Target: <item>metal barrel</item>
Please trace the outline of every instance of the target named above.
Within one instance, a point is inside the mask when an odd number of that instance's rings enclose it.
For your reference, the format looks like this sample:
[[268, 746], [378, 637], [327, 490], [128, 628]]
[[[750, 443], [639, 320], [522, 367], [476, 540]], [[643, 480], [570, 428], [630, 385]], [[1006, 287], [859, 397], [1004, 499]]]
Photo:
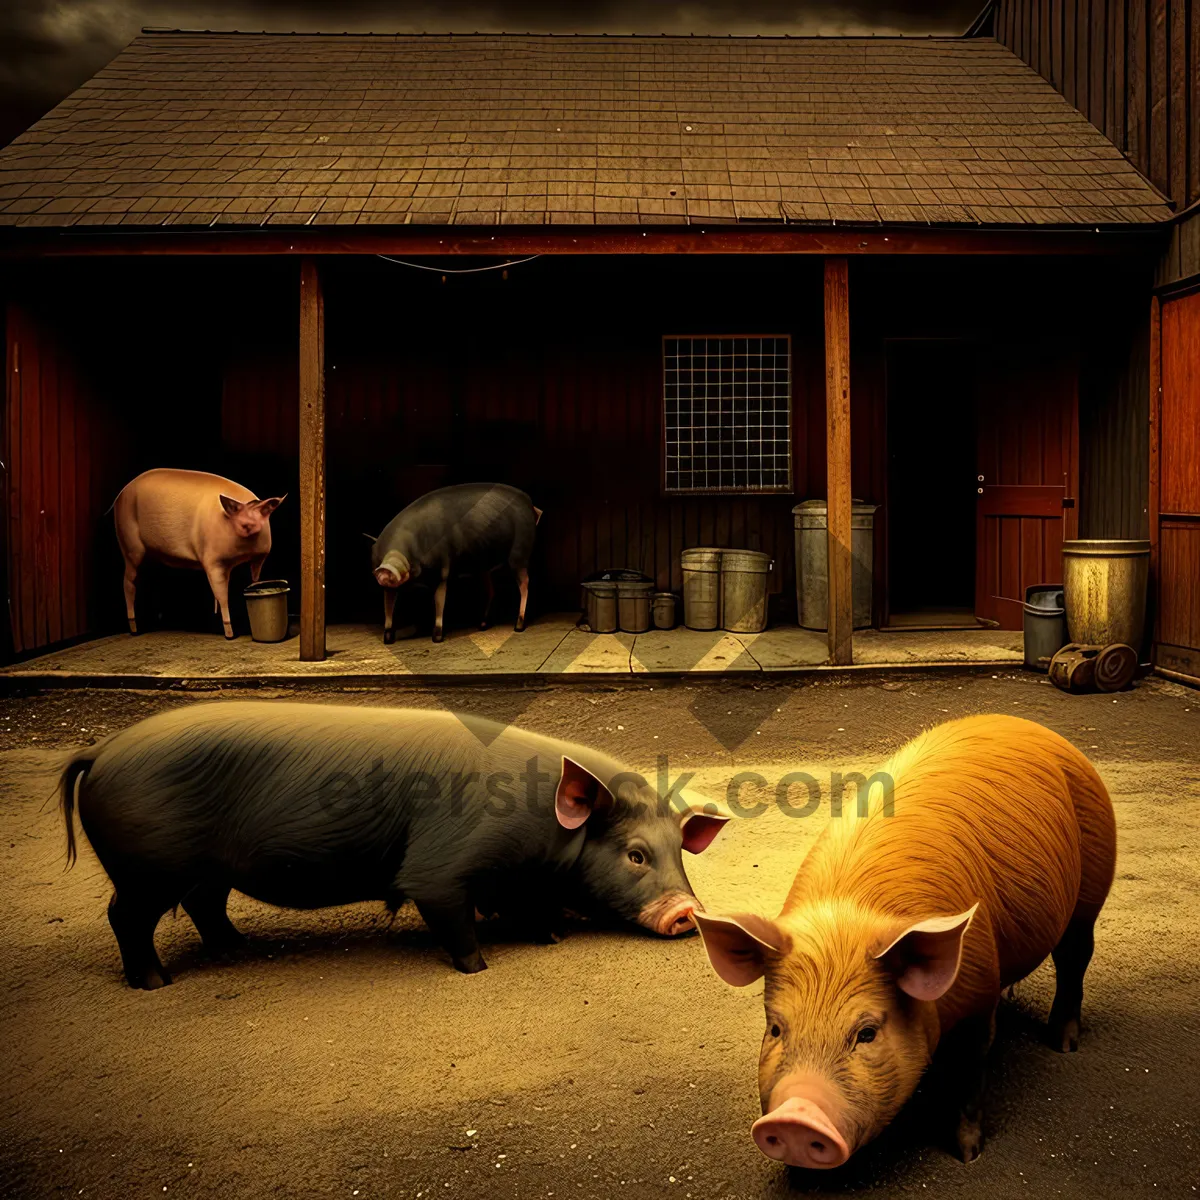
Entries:
[[722, 548], [698, 547], [681, 552], [684, 606], [684, 623], [689, 629], [706, 631], [719, 629], [721, 622], [721, 574]]

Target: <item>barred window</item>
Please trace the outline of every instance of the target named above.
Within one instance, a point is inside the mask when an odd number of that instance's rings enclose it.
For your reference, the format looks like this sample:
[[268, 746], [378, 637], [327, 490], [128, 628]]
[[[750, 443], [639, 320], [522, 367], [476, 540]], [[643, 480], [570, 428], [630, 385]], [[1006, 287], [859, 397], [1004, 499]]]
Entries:
[[664, 490], [671, 493], [742, 492], [788, 492], [792, 490], [790, 337], [786, 335], [757, 336], [668, 336], [663, 339], [664, 387]]

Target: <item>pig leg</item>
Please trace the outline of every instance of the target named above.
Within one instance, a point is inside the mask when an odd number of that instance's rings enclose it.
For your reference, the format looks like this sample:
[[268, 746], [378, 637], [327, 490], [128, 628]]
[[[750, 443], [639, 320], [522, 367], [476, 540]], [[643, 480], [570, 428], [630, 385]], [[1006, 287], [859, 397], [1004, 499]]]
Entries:
[[434, 643], [441, 643], [444, 639], [444, 611], [449, 570], [443, 569], [441, 580], [437, 586], [434, 595], [434, 625], [432, 639]]
[[258, 582], [261, 576], [267, 555], [262, 555], [255, 558], [250, 561], [252, 583]]
[[462, 973], [476, 973], [486, 969], [487, 965], [479, 951], [474, 920], [475, 908], [473, 902], [463, 894], [454, 894], [425, 899], [414, 899], [418, 912], [436, 939], [450, 953], [454, 966]]
[[515, 631], [520, 632], [526, 628], [526, 609], [528, 597], [529, 574], [527, 569], [523, 567], [518, 569], [517, 576], [520, 594], [520, 602], [518, 615], [515, 626]]
[[1056, 975], [1056, 989], [1049, 1019], [1049, 1039], [1051, 1047], [1064, 1053], [1077, 1051], [1078, 1047], [1084, 975], [1094, 951], [1094, 926], [1092, 920], [1073, 920], [1052, 953]]
[[228, 594], [229, 576], [228, 569], [220, 565], [214, 565], [205, 569], [207, 577], [214, 595], [215, 604], [221, 614], [225, 638], [232, 641], [234, 637], [230, 618]]
[[384, 596], [384, 634], [383, 639], [385, 644], [393, 644], [395, 639], [394, 624], [394, 615], [398, 590], [397, 588], [383, 588]]
[[495, 588], [493, 576], [491, 571], [485, 571], [483, 575], [483, 583], [485, 595], [485, 602], [480, 627], [481, 631], [487, 629], [490, 623], [490, 614], [495, 594]]
[[122, 885], [110, 900], [108, 915], [121, 954], [124, 971], [128, 984], [137, 989], [154, 990], [172, 982], [158, 957], [154, 945], [154, 932], [160, 919], [174, 902], [152, 892], [129, 885]]
[[244, 946], [245, 938], [230, 921], [226, 911], [226, 905], [230, 889], [216, 885], [200, 884], [193, 888], [180, 902], [199, 932], [206, 952], [213, 957], [223, 957]]
[[983, 1101], [986, 1088], [988, 1055], [994, 1040], [996, 1007], [987, 1013], [967, 1018], [956, 1027], [949, 1039], [950, 1085], [958, 1105], [956, 1139], [959, 1155], [964, 1163], [970, 1163], [982, 1153], [984, 1141], [982, 1125]]
[[140, 546], [124, 549], [125, 562], [123, 582], [129, 628], [131, 634], [138, 634], [135, 610], [136, 586], [138, 570], [144, 557], [144, 548]]

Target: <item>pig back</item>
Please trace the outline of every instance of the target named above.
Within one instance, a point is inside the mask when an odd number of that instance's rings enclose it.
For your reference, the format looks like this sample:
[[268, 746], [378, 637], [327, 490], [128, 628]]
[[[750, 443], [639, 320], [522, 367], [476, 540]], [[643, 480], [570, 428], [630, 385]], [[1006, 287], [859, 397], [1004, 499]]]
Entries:
[[[268, 902], [304, 908], [371, 898], [401, 890], [538, 858], [553, 860], [572, 838], [554, 819], [553, 796], [565, 744], [471, 717], [458, 718], [446, 712], [289, 703], [215, 702], [158, 714], [108, 739], [97, 755], [80, 791], [79, 811], [85, 830], [110, 875], [128, 868], [185, 876], [216, 873], [240, 890]], [[590, 768], [604, 774], [605, 765], [581, 750]], [[531, 804], [523, 772], [535, 781]]]
[[225, 537], [241, 554], [267, 552], [270, 548], [269, 523], [252, 541], [242, 541], [233, 534], [220, 503], [220, 494], [244, 502], [258, 500], [255, 494], [236, 482], [214, 474], [189, 470], [153, 469], [136, 477], [119, 494], [114, 507], [118, 537], [123, 546], [140, 543], [152, 554], [169, 562], [192, 565], [198, 562], [205, 548]]
[[519, 489], [503, 484], [474, 483], [448, 486], [426, 494], [402, 510], [385, 528], [374, 545], [372, 568], [377, 567], [387, 553], [394, 550], [425, 569], [455, 565], [483, 570], [506, 564], [514, 568], [527, 567], [533, 546], [536, 522], [531, 498]]
[[[999, 989], [1033, 971], [1054, 948], [1080, 902], [1083, 871], [1081, 824], [1077, 803], [1090, 821], [1107, 807], [1111, 829], [1111, 803], [1085, 758], [1064, 739], [1034, 722], [997, 715], [950, 722], [916, 738], [882, 769], [894, 779], [893, 816], [887, 816], [877, 793], [868, 818], [858, 820], [853, 807], [827, 827], [806, 858], [788, 899], [788, 908], [819, 896], [847, 896], [888, 915], [914, 920], [963, 912], [979, 901], [980, 907], [966, 936], [959, 980], [947, 995], [943, 1022], [990, 1002]], [[1089, 864], [1089, 878], [1112, 880], [1112, 849], [1102, 836], [1087, 848], [1098, 861]]]

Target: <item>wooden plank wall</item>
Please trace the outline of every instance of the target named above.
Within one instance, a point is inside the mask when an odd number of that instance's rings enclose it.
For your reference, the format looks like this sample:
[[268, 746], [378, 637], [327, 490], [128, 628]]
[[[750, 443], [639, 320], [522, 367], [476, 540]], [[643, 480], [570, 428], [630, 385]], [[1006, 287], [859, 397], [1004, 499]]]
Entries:
[[[581, 578], [604, 567], [634, 567], [652, 576], [661, 590], [681, 588], [680, 551], [691, 546], [716, 544], [766, 550], [777, 562], [770, 583], [774, 618], [795, 613], [791, 506], [824, 490], [824, 425], [820, 263], [682, 265], [541, 263], [513, 269], [510, 276], [440, 283], [403, 268], [343, 265], [328, 278], [330, 619], [375, 618], [379, 592], [369, 577], [364, 532], [375, 533], [405, 504], [435, 486], [480, 479], [511, 483], [526, 489], [543, 512], [532, 574], [539, 608], [576, 608]], [[661, 337], [676, 333], [785, 332], [793, 335], [794, 493], [789, 495], [671, 497], [660, 494], [662, 376]]]
[[995, 19], [996, 37], [1044, 77], [1117, 146], [1180, 210], [1200, 198], [1200, 33], [1192, 0], [1000, 0]]
[[80, 367], [71, 338], [35, 307], [9, 302], [6, 314], [6, 412], [3, 460], [7, 467], [7, 569], [10, 587], [11, 647], [18, 654], [85, 634], [93, 627], [98, 535], [104, 523], [103, 513], [113, 499], [111, 470], [112, 425], [98, 405], [95, 391]]

